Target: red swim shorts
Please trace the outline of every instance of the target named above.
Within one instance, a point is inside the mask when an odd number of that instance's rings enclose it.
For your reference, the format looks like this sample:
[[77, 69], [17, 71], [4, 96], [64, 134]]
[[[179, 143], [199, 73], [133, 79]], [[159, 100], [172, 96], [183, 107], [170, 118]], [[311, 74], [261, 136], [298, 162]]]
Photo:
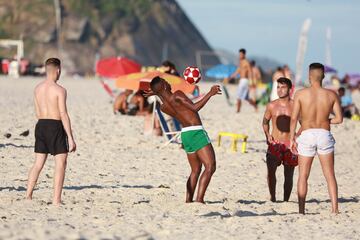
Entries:
[[277, 158], [278, 161], [280, 162], [279, 165], [282, 163], [284, 165], [293, 166], [297, 166], [298, 164], [298, 156], [292, 153], [289, 148], [290, 144], [290, 142], [284, 142], [276, 141], [273, 143], [269, 144], [267, 152], [267, 154], [269, 154]]

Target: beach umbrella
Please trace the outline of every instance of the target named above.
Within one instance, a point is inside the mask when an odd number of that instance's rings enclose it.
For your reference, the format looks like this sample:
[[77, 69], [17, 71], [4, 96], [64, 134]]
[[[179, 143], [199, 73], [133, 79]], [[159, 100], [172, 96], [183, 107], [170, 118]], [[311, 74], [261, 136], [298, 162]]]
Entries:
[[99, 60], [96, 64], [96, 73], [101, 76], [103, 77], [110, 78], [116, 78], [123, 75], [139, 72], [141, 71], [141, 65], [132, 60], [129, 59], [124, 57], [109, 57], [111, 58], [107, 58]]
[[334, 68], [326, 65], [324, 66], [325, 70], [325, 73], [337, 73], [337, 70]]
[[183, 79], [177, 76], [172, 75], [157, 71], [152, 71], [149, 72], [134, 73], [118, 77], [116, 80], [116, 87], [126, 89], [135, 90], [133, 91], [144, 90], [149, 90], [151, 81], [154, 77], [158, 76], [162, 78], [168, 82], [171, 86], [173, 92], [180, 90], [185, 93], [191, 93], [195, 90], [195, 86], [188, 83]]
[[349, 80], [348, 81], [350, 82], [348, 82], [350, 86], [357, 86], [360, 82], [360, 73], [351, 73], [349, 74], [345, 74], [348, 76]]
[[223, 64], [219, 64], [207, 70], [205, 74], [207, 78], [208, 77], [220, 79], [221, 79], [229, 77], [235, 72], [237, 68], [235, 65], [231, 64], [226, 64], [228, 65]]

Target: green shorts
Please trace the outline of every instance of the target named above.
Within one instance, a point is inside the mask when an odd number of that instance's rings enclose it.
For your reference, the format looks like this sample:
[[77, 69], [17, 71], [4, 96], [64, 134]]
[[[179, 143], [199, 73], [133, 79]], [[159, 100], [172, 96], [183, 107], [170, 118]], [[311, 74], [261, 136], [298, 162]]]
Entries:
[[211, 143], [211, 142], [206, 131], [204, 130], [203, 126], [189, 126], [191, 127], [186, 127], [182, 128], [181, 134], [181, 138], [184, 149], [188, 154], [193, 153], [199, 150], [207, 145]]

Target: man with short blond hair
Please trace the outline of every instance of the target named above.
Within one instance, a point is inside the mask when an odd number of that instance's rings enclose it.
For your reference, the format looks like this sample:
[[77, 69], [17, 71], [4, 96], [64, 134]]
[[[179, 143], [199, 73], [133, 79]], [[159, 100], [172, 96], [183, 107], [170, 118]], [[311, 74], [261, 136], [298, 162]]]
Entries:
[[30, 170], [27, 187], [26, 198], [31, 200], [34, 188], [49, 153], [55, 156], [54, 196], [52, 201], [55, 206], [61, 204], [61, 195], [64, 179], [68, 152], [75, 152], [76, 146], [72, 133], [70, 119], [67, 112], [66, 101], [66, 89], [57, 84], [61, 73], [61, 63], [59, 59], [55, 58], [48, 58], [45, 64], [46, 74], [46, 79], [36, 86], [34, 93], [34, 99], [36, 114], [38, 121], [35, 128], [35, 162]]

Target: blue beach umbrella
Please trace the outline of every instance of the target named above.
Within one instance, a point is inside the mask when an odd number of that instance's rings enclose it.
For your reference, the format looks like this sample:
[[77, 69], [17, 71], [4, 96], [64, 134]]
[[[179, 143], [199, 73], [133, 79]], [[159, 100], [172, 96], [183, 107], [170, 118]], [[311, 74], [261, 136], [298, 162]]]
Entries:
[[229, 77], [235, 72], [237, 68], [235, 65], [231, 64], [226, 64], [228, 65], [223, 64], [219, 64], [207, 70], [205, 74], [206, 76], [207, 77], [219, 79], [221, 79]]

